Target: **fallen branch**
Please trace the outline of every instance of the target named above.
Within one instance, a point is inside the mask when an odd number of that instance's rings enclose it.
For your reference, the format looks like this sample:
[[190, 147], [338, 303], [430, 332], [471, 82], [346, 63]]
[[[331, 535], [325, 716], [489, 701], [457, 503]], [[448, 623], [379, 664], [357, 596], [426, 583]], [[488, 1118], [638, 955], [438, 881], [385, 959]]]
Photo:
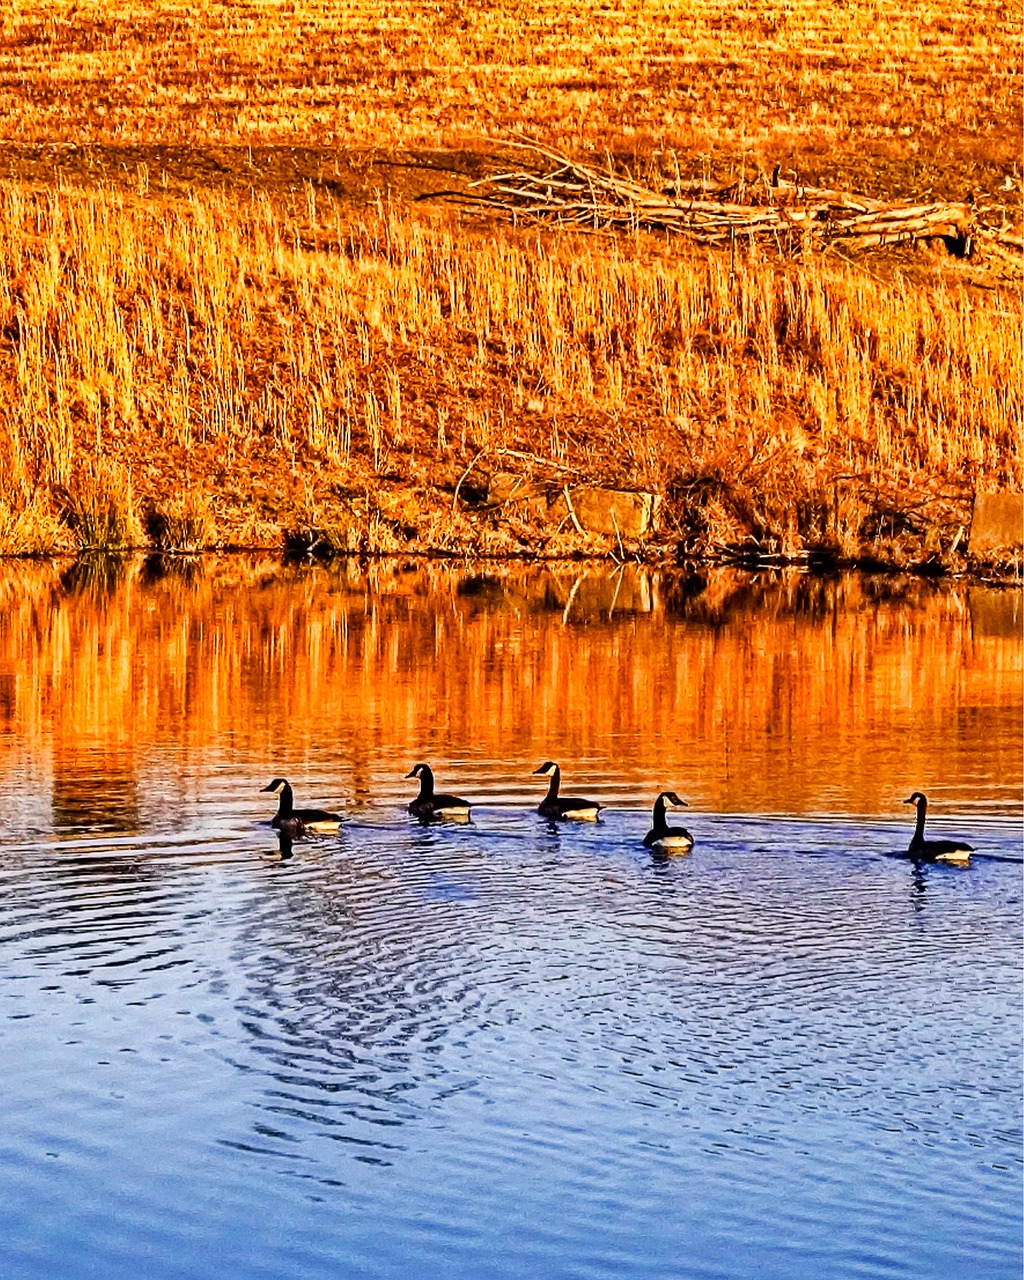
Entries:
[[[505, 214], [510, 218], [582, 229], [613, 231], [655, 230], [679, 235], [704, 244], [734, 243], [737, 236], [773, 240], [782, 247], [798, 248], [808, 236], [818, 245], [843, 244], [855, 248], [941, 238], [958, 256], [969, 256], [978, 247], [1005, 265], [1013, 260], [1019, 270], [1024, 246], [1019, 238], [981, 224], [967, 202], [891, 203], [831, 189], [783, 183], [763, 175], [759, 182], [716, 186], [677, 182], [659, 191], [607, 169], [597, 169], [539, 144], [518, 142], [511, 144], [524, 153], [524, 164], [473, 182], [468, 192], [442, 192], [438, 197]], [[746, 204], [736, 198], [746, 194]]]

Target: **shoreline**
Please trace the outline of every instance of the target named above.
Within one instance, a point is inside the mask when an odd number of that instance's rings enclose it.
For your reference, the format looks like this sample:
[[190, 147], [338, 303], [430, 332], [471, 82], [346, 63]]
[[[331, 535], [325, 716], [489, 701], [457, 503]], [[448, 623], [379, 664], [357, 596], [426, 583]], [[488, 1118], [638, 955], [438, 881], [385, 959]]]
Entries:
[[0, 572], [16, 565], [49, 563], [66, 568], [91, 565], [113, 567], [139, 562], [173, 571], [207, 562], [265, 556], [281, 566], [315, 565], [326, 568], [348, 564], [430, 564], [498, 569], [603, 568], [615, 573], [625, 569], [683, 573], [698, 577], [707, 572], [734, 571], [753, 575], [794, 573], [816, 578], [847, 576], [961, 583], [1010, 590], [1024, 590], [1024, 567], [1020, 559], [997, 561], [961, 556], [946, 561], [926, 560], [883, 561], [867, 557], [853, 558], [819, 555], [758, 555], [752, 552], [706, 556], [678, 556], [668, 547], [654, 543], [618, 554], [613, 549], [578, 546], [574, 549], [497, 551], [406, 546], [385, 550], [353, 549], [324, 551], [279, 543], [268, 545], [219, 545], [187, 550], [162, 550], [150, 544], [109, 549], [50, 550], [0, 554]]

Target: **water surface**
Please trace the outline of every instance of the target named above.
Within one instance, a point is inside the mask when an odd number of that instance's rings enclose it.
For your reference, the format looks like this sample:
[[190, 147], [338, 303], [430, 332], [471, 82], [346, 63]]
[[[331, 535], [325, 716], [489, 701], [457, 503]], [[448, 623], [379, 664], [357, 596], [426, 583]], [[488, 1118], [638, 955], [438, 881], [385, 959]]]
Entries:
[[[957, 584], [717, 574], [700, 580], [642, 571], [453, 570], [431, 566], [322, 567], [237, 559], [184, 568], [15, 566], [0, 573], [0, 789], [5, 815], [0, 887], [2, 1272], [13, 1276], [280, 1277], [1012, 1277], [1021, 1272], [1020, 597]], [[260, 787], [283, 772], [304, 799], [345, 809], [342, 833], [300, 843], [282, 860]], [[900, 801], [917, 787], [932, 796], [936, 830], [970, 837], [980, 852], [968, 871], [900, 860], [912, 818]], [[419, 827], [403, 813], [415, 760], [431, 760], [443, 784], [480, 799], [470, 827]], [[529, 774], [547, 756], [561, 761], [568, 786], [610, 804], [600, 825], [555, 829], [530, 812], [545, 784]], [[692, 857], [659, 864], [641, 846], [654, 792], [671, 785], [691, 802]]]

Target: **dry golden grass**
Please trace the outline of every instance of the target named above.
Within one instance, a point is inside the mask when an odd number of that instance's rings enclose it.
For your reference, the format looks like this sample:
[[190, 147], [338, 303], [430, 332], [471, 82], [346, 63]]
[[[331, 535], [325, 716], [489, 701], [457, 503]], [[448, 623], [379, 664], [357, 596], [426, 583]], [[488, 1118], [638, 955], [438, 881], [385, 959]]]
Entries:
[[[301, 215], [283, 213], [265, 198], [204, 194], [179, 204], [98, 190], [38, 192], [0, 185], [0, 464], [14, 493], [68, 490], [88, 459], [117, 458], [146, 511], [183, 489], [200, 488], [228, 542], [240, 518], [282, 516], [320, 530], [333, 520], [338, 547], [354, 522], [362, 529], [357, 545], [387, 550], [411, 541], [440, 541], [433, 491], [500, 465], [510, 449], [595, 481], [661, 490], [674, 533], [702, 547], [752, 534], [777, 551], [824, 543], [848, 554], [867, 551], [901, 529], [930, 526], [937, 552], [965, 521], [974, 487], [1019, 485], [1022, 366], [1019, 299], [1010, 292], [971, 292], [939, 275], [927, 290], [815, 256], [796, 266], [764, 255], [673, 257], [653, 241], [469, 232], [443, 218], [382, 206], [358, 217], [310, 191]], [[480, 533], [449, 520], [452, 546], [480, 545]]]
[[69, 526], [76, 536], [81, 549], [89, 551], [125, 551], [145, 545], [145, 538], [135, 505], [130, 472], [124, 465], [101, 456], [82, 458], [72, 470], [67, 484], [64, 488], [64, 506]]
[[545, 0], [496, 5], [407, 2], [382, 7], [362, 0], [239, 0], [203, 4], [201, 17], [179, 0], [19, 0], [0, 17], [0, 103], [6, 137], [25, 142], [242, 144], [452, 147], [519, 129], [569, 150], [670, 148], [775, 158], [854, 151], [928, 158], [938, 149], [1011, 162], [1019, 159], [1020, 5], [996, 0], [851, 0], [841, 5], [802, 0], [753, 5], [721, 0], [588, 0], [572, 6]]
[[[132, 543], [144, 517], [158, 545], [295, 543], [336, 549], [573, 550], [588, 544], [505, 515], [500, 526], [462, 508], [509, 449], [521, 465], [664, 493], [670, 538], [704, 552], [751, 536], [774, 551], [826, 546], [845, 554], [884, 554], [901, 538], [919, 553], [944, 552], [956, 539], [978, 485], [1020, 487], [1021, 299], [1010, 289], [968, 290], [972, 276], [924, 266], [878, 274], [812, 255], [796, 266], [762, 254], [690, 257], [652, 239], [589, 239], [465, 225], [396, 198], [424, 191], [424, 164], [478, 166], [488, 142], [518, 132], [583, 155], [612, 150], [639, 166], [753, 171], [776, 163], [887, 195], [966, 197], [1016, 219], [1020, 152], [1019, 6], [988, 0], [858, 0], [742, 6], [718, 0], [586, 0], [576, 7], [535, 0], [513, 6], [369, 5], [359, 0], [242, 0], [204, 5], [201, 22], [182, 0], [20, 0], [0, 13], [0, 172], [13, 175], [0, 189], [0, 493], [6, 506], [0, 547], [39, 548], [40, 530], [61, 511], [83, 542]], [[99, 481], [121, 467], [124, 483]]]
[[193, 553], [216, 546], [218, 533], [210, 501], [203, 491], [190, 488], [183, 492], [175, 493], [153, 504], [148, 521], [150, 535], [160, 552]]
[[78, 544], [66, 521], [61, 520], [48, 495], [6, 494], [0, 498], [0, 556], [42, 556], [73, 553]]

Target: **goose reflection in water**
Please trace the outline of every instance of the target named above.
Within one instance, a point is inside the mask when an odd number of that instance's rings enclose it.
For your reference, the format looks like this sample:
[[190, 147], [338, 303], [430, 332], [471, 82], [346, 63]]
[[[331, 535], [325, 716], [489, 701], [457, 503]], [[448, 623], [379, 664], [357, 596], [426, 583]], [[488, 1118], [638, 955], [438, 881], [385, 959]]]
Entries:
[[[106, 884], [133, 881], [141, 885], [156, 879], [159, 869], [159, 862], [148, 860], [142, 853], [129, 850], [120, 854], [81, 855], [68, 856], [62, 854], [49, 871], [49, 880], [69, 884], [77, 880], [87, 881], [101, 891]], [[67, 909], [72, 911], [76, 908], [72, 903]]]
[[276, 856], [272, 855], [263, 855], [269, 860], [276, 861], [285, 861], [293, 858], [293, 849], [295, 841], [304, 837], [305, 829], [300, 822], [284, 824], [277, 832], [278, 851]]
[[917, 860], [908, 859], [905, 855], [896, 855], [909, 863], [910, 872], [909, 887], [909, 894], [910, 904], [916, 914], [924, 911], [926, 905], [927, 877], [927, 865]]

